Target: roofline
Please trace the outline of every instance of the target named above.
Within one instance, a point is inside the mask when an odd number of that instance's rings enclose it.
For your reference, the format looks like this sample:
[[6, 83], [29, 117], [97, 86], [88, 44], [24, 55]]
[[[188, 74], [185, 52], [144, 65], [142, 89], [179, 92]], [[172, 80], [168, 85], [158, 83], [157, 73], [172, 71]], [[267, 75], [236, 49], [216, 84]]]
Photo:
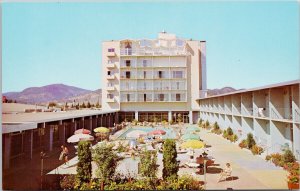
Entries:
[[250, 92], [266, 89], [274, 88], [279, 87], [285, 86], [292, 85], [300, 84], [300, 80], [298, 79], [299, 80], [295, 80], [284, 82], [273, 84], [262, 86], [254, 88], [250, 88], [250, 89], [236, 91], [222, 94], [211, 96], [203, 98], [200, 98], [196, 99], [196, 101], [201, 100], [212, 98], [220, 97], [225, 96], [236, 94]]

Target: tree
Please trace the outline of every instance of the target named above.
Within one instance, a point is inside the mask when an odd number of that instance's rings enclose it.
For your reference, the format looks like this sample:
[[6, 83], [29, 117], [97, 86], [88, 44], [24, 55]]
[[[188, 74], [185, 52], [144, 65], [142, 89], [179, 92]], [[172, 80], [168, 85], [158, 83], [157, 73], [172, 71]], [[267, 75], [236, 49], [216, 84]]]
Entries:
[[184, 120], [182, 120], [182, 115], [180, 114], [178, 114], [177, 118], [177, 122], [180, 123]]
[[98, 167], [96, 171], [96, 175], [99, 179], [101, 183], [101, 190], [103, 190], [104, 186], [104, 184], [109, 183], [113, 177], [115, 173], [115, 169], [116, 169], [119, 158], [113, 150], [112, 151], [113, 145], [101, 144], [96, 147], [93, 152], [93, 159]]
[[55, 102], [49, 102], [48, 107], [56, 107], [57, 105], [57, 103]]
[[88, 100], [87, 107], [87, 108], [91, 108], [91, 105], [89, 101]]
[[79, 110], [80, 108], [79, 102], [76, 106], [76, 109]]
[[65, 104], [65, 109], [67, 109], [69, 107], [67, 101]]
[[255, 144], [256, 146], [256, 143], [253, 137], [252, 133], [248, 133], [247, 135], [247, 139], [246, 140], [248, 149], [251, 149]]
[[90, 151], [91, 143], [88, 141], [80, 141], [78, 145], [78, 154], [77, 173], [76, 178], [78, 183], [79, 183], [78, 187], [80, 188], [81, 186], [90, 182], [92, 175], [92, 167], [91, 163], [92, 159], [91, 149]]
[[99, 100], [96, 104], [96, 108], [100, 108]]
[[179, 169], [179, 165], [177, 161], [177, 157], [176, 144], [174, 140], [167, 139], [164, 143], [163, 148], [163, 179], [166, 180], [168, 179], [173, 180], [177, 180], [178, 176], [177, 174]]
[[156, 151], [152, 152], [153, 151], [145, 151], [141, 153], [140, 160], [141, 161], [139, 165], [139, 175], [140, 173], [143, 177], [156, 178], [157, 176], [157, 169], [158, 171], [157, 164], [157, 155]]
[[81, 106], [79, 107], [83, 108], [86, 108], [86, 106], [84, 102], [83, 102]]

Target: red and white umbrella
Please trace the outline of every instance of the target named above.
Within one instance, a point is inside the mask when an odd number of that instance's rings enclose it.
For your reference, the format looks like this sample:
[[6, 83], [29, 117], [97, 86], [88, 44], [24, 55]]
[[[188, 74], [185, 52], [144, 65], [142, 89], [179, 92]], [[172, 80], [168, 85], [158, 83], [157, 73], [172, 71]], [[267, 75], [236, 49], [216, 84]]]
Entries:
[[155, 130], [149, 133], [151, 135], [164, 135], [167, 133], [163, 130]]
[[94, 140], [94, 137], [90, 135], [86, 134], [77, 134], [73, 135], [67, 139], [67, 142], [70, 143], [75, 143], [81, 141], [90, 141]]
[[74, 134], [91, 134], [91, 131], [83, 128], [81, 129], [79, 129], [74, 132]]

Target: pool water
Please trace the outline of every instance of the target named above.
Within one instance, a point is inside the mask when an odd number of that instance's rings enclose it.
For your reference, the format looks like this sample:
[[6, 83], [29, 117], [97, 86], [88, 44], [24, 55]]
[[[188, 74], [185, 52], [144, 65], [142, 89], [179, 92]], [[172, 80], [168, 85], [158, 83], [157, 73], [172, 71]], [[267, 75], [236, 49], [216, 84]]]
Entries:
[[176, 132], [172, 129], [171, 128], [157, 127], [151, 128], [153, 127], [134, 127], [127, 129], [124, 133], [119, 136], [118, 139], [132, 139], [125, 136], [127, 135], [127, 134], [133, 131], [138, 130], [145, 131], [143, 132], [148, 133], [155, 130], [163, 130], [167, 133], [161, 137], [163, 138], [161, 139], [175, 139], [176, 137]]

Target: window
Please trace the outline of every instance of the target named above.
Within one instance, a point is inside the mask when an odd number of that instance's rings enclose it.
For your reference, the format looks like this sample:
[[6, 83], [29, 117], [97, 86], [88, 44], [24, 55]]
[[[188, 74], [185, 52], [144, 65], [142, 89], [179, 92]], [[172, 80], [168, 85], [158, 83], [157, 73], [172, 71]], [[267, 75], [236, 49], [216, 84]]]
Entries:
[[147, 60], [143, 60], [143, 61], [142, 64], [143, 62], [143, 67], [147, 67]]
[[160, 71], [158, 72], [159, 76], [157, 77], [162, 78], [162, 71]]
[[115, 52], [115, 49], [114, 48], [110, 48], [109, 47], [108, 52]]
[[130, 94], [126, 94], [127, 101], [130, 101]]
[[159, 101], [164, 101], [164, 94], [159, 94]]
[[179, 90], [180, 83], [178, 82], [176, 82], [177, 91], [178, 90]]
[[109, 77], [111, 75], [111, 71], [108, 71], [107, 74]]
[[176, 42], [176, 46], [183, 46], [184, 45], [184, 41], [179, 39], [177, 39]]
[[180, 101], [180, 94], [176, 94], [176, 101]]
[[146, 102], [146, 97], [147, 97], [145, 93], [144, 95], [144, 102]]
[[114, 95], [112, 94], [107, 94], [107, 98], [109, 99], [113, 99], [114, 97]]
[[130, 71], [126, 71], [126, 79], [130, 79]]
[[143, 47], [151, 46], [151, 45], [150, 41], [146, 40], [141, 40], [140, 42], [140, 46]]
[[146, 77], [146, 71], [144, 71], [144, 80]]
[[183, 78], [183, 71], [173, 71], [173, 78]]
[[130, 67], [131, 63], [131, 61], [129, 60], [124, 61], [126, 62], [126, 67]]

